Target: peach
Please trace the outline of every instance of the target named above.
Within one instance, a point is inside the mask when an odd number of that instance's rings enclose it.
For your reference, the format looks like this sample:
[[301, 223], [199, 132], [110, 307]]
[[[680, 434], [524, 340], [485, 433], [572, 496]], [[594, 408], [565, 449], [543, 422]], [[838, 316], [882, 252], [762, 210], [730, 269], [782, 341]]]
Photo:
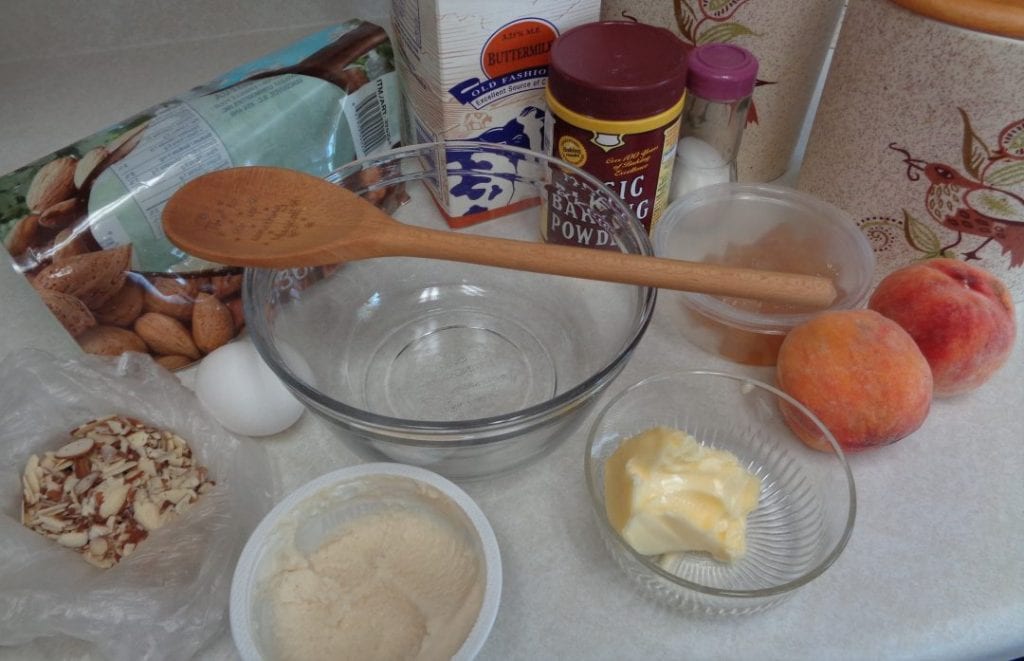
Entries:
[[[831, 432], [844, 450], [855, 451], [896, 442], [918, 429], [928, 413], [932, 398], [932, 376], [927, 361], [909, 334], [895, 322], [871, 310], [862, 309], [821, 313], [790, 331], [780, 347], [777, 365], [778, 386], [813, 412]], [[783, 406], [783, 413], [789, 426], [804, 443], [818, 450], [830, 451], [831, 447], [805, 416], [791, 406]]]
[[983, 384], [1006, 362], [1016, 339], [1016, 323], [1013, 303], [1006, 286], [995, 276], [986, 270], [955, 259], [936, 258], [908, 266], [893, 272], [882, 280], [869, 300], [868, 307], [897, 322], [913, 337], [932, 369], [935, 396], [949, 396], [969, 391]]

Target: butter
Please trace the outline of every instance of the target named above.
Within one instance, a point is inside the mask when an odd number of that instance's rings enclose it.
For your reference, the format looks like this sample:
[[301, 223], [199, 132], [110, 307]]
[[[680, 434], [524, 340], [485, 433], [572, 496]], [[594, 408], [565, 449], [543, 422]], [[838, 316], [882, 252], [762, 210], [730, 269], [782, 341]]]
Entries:
[[647, 556], [686, 551], [706, 551], [718, 560], [730, 562], [742, 557], [746, 550], [746, 518], [758, 505], [760, 480], [741, 466], [734, 455], [726, 451], [703, 447], [692, 435], [666, 427], [655, 427], [627, 439], [605, 463], [605, 502], [610, 523], [637, 552]]

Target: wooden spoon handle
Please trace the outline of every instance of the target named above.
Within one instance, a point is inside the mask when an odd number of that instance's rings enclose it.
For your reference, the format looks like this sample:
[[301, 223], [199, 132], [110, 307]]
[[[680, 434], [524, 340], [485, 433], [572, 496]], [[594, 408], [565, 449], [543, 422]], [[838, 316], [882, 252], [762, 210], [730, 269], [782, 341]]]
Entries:
[[428, 257], [535, 272], [717, 295], [745, 298], [819, 308], [827, 307], [835, 300], [837, 293], [831, 280], [817, 276], [740, 268], [638, 255], [591, 248], [546, 244], [446, 232], [410, 226], [401, 226], [387, 233], [388, 254], [416, 257]]

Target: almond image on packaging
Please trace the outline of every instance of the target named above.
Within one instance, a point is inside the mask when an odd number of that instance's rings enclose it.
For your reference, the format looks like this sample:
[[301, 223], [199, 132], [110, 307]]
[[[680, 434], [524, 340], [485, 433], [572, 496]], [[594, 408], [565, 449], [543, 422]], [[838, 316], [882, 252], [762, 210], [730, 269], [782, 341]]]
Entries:
[[125, 245], [113, 249], [76, 255], [60, 263], [51, 264], [40, 271], [32, 283], [38, 289], [50, 289], [75, 296], [83, 301], [89, 309], [94, 309], [113, 297], [124, 284], [131, 259], [131, 246]]

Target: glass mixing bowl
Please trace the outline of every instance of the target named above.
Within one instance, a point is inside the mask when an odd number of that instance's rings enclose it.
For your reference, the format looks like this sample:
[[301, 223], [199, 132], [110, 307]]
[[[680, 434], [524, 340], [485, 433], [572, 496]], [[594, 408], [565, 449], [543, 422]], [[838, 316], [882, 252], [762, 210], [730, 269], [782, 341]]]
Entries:
[[[366, 459], [387, 459], [425, 467], [455, 479], [475, 478], [509, 470], [536, 459], [570, 436], [599, 394], [622, 369], [649, 324], [657, 293], [652, 288], [601, 282], [420, 258], [387, 257], [317, 268], [247, 271], [244, 280], [244, 310], [250, 334], [263, 359], [307, 407], [335, 425], [342, 441]], [[401, 222], [452, 232], [426, 186], [446, 180], [449, 187], [494, 198], [519, 200], [519, 210], [457, 231], [540, 243], [543, 208], [539, 200], [570, 181], [578, 209], [610, 237], [611, 249], [651, 256], [650, 239], [629, 208], [597, 179], [557, 159], [511, 147], [472, 142], [414, 145], [348, 165], [330, 179], [383, 206], [407, 198], [392, 214]]]
[[[840, 556], [852, 532], [856, 508], [854, 480], [843, 453], [830, 432], [803, 406], [778, 389], [750, 378], [709, 371], [689, 371], [650, 377], [626, 389], [607, 404], [592, 425], [585, 457], [586, 478], [601, 535], [616, 562], [647, 594], [662, 603], [695, 614], [724, 615], [754, 612], [774, 605], [822, 573]], [[648, 557], [635, 551], [609, 522], [605, 503], [604, 464], [624, 440], [659, 424], [686, 431], [707, 446], [727, 450], [736, 456], [742, 466], [761, 480], [759, 503], [747, 519], [745, 555], [731, 563], [719, 562], [706, 553], [687, 552]], [[783, 408], [793, 415], [805, 415], [807, 424], [818, 427], [830, 446], [828, 453], [810, 448], [796, 438], [784, 422]]]

